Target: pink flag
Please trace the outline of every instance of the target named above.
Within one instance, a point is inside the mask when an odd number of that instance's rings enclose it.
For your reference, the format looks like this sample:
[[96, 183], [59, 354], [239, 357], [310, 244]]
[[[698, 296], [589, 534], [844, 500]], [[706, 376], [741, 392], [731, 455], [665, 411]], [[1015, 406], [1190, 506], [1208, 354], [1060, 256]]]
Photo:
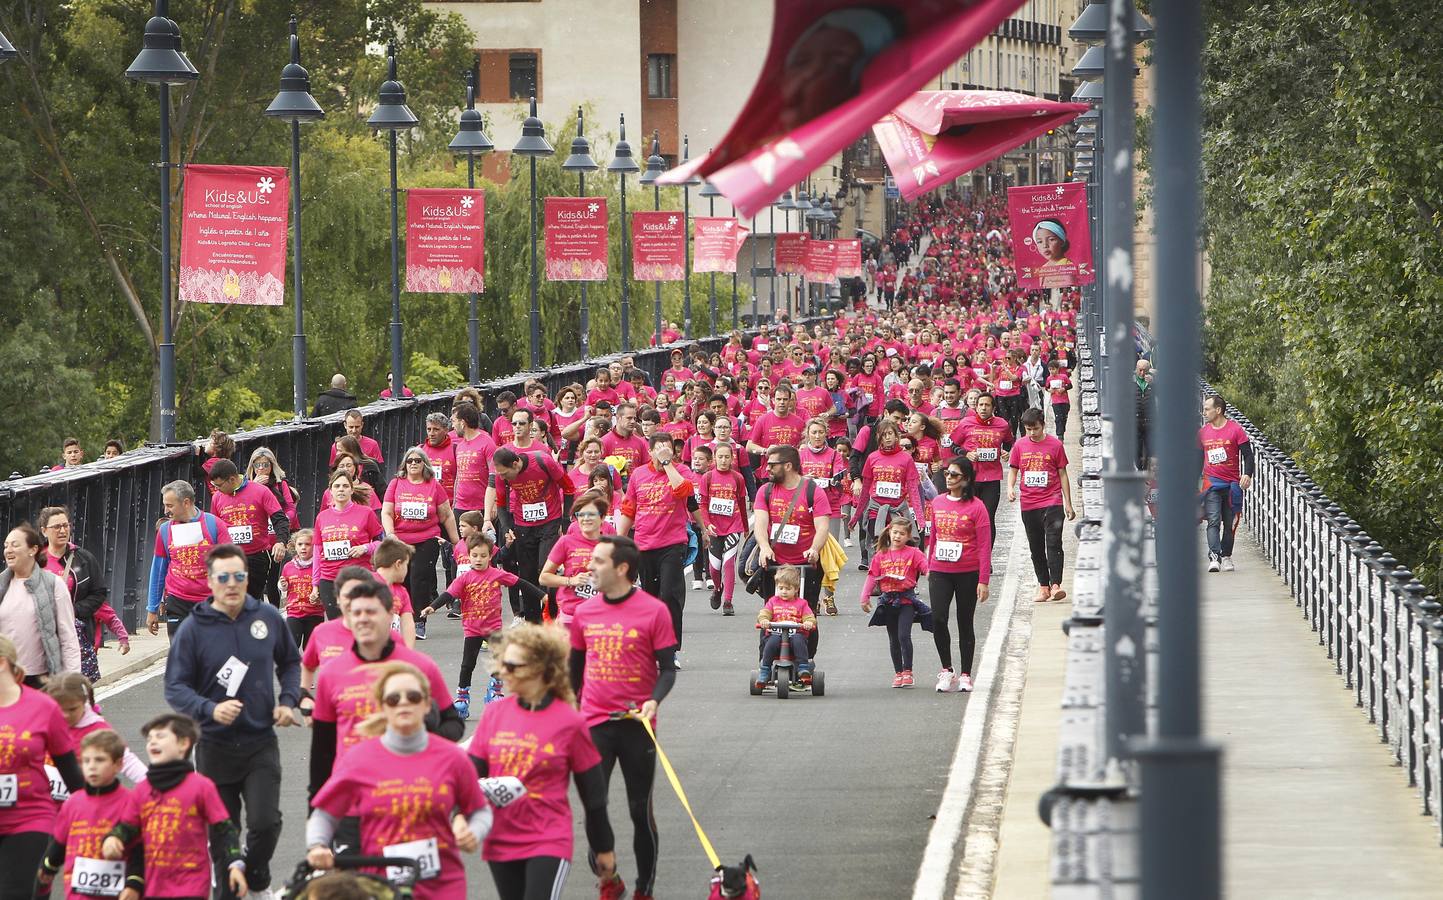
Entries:
[[874, 134], [903, 197], [910, 200], [1035, 138], [1068, 122], [1089, 108], [1086, 104], [1056, 102], [1008, 91], [930, 91], [914, 94], [873, 126]]
[[775, 0], [771, 41], [757, 84], [730, 130], [713, 151], [693, 163], [670, 170], [658, 181], [678, 185], [695, 173], [705, 176], [732, 202], [742, 216], [754, 214], [845, 146], [967, 51], [1024, 4], [1022, 0], [877, 0], [862, 6], [854, 0]]
[[639, 211], [633, 213], [632, 231], [633, 259], [633, 278], [642, 281], [683, 281], [685, 270], [685, 227], [681, 213], [676, 211]]
[[1089, 284], [1095, 280], [1088, 224], [1088, 210], [1085, 186], [1080, 182], [1008, 188], [1009, 217], [1020, 287], [1031, 289], [1065, 287]]
[[608, 223], [607, 200], [602, 197], [548, 197], [545, 201], [545, 234], [546, 278], [550, 281], [606, 281], [608, 276]]
[[836, 274], [838, 278], [854, 278], [863, 276], [863, 268], [860, 239], [844, 239], [832, 241], [837, 250]]
[[185, 167], [179, 283], [179, 295], [182, 302], [258, 305], [282, 305], [284, 298], [289, 191], [288, 173], [284, 167], [208, 165], [192, 164]]
[[837, 266], [838, 258], [836, 241], [811, 239], [806, 244], [804, 276], [809, 283], [835, 283], [838, 277]]
[[409, 292], [478, 293], [484, 290], [484, 192], [479, 189], [413, 189], [407, 192], [405, 291]]
[[803, 232], [782, 232], [775, 235], [775, 265], [777, 274], [786, 275], [801, 275], [805, 267], [807, 247], [810, 238]]
[[736, 271], [736, 259], [740, 244], [737, 239], [737, 220], [733, 218], [711, 217], [694, 217], [693, 222], [694, 236], [693, 271], [698, 273], [713, 272], [723, 272], [728, 273]]

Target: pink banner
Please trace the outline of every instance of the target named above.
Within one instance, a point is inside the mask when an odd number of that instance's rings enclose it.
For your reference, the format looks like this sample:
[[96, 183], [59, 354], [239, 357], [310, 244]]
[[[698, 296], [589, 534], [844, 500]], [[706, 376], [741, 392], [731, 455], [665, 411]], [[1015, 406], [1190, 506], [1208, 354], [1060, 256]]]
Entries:
[[547, 197], [545, 201], [545, 274], [548, 281], [605, 281], [608, 277], [608, 212], [606, 199], [601, 197]]
[[775, 266], [777, 274], [786, 275], [800, 275], [804, 271], [809, 238], [805, 233], [795, 232], [782, 232], [775, 235], [776, 246], [775, 251]]
[[407, 193], [406, 247], [406, 273], [405, 288], [406, 292], [478, 293], [484, 290], [484, 193], [481, 189], [413, 189]]
[[806, 242], [805, 265], [804, 276], [809, 283], [836, 283], [837, 277], [838, 249], [834, 241], [813, 239]]
[[692, 164], [672, 169], [658, 180], [666, 184], [679, 184], [695, 173], [707, 177], [745, 217], [754, 214], [850, 143], [907, 97], [961, 57], [1024, 4], [1022, 0], [877, 0], [863, 7], [854, 0], [775, 0], [771, 43], [755, 88], [728, 132], [712, 151]]
[[288, 171], [282, 167], [206, 165], [194, 164], [185, 166], [179, 282], [179, 295], [182, 302], [258, 305], [280, 305], [284, 302], [289, 193]]
[[863, 276], [863, 265], [860, 239], [844, 239], [831, 242], [836, 246], [836, 274], [838, 278], [854, 278]]
[[735, 260], [739, 257], [741, 250], [750, 234], [750, 229], [742, 225], [738, 224], [736, 229], [735, 244], [735, 248], [733, 252], [733, 267], [732, 271], [735, 272]]
[[912, 199], [1022, 145], [1036, 137], [1069, 122], [1088, 108], [1086, 104], [1056, 102], [1007, 91], [934, 91], [915, 94], [873, 126], [873, 132], [904, 199]]
[[686, 233], [682, 213], [675, 211], [639, 211], [633, 213], [632, 232], [633, 278], [642, 281], [681, 281], [685, 274], [685, 247]]
[[1095, 280], [1088, 224], [1088, 211], [1085, 187], [1080, 182], [1008, 188], [1009, 217], [1020, 286], [1029, 289], [1067, 287], [1089, 284]]
[[693, 222], [693, 271], [698, 273], [713, 272], [731, 273], [736, 271], [736, 256], [740, 246], [737, 236], [737, 221], [733, 218], [711, 217], [694, 217]]

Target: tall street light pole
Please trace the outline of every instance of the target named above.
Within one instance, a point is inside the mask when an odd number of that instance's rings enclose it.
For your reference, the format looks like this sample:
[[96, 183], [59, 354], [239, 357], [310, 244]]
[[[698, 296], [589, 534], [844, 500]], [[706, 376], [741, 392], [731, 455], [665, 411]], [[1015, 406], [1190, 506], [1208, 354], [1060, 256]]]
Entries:
[[418, 119], [407, 106], [404, 86], [397, 80], [395, 47], [392, 43], [388, 48], [388, 78], [380, 87], [380, 102], [368, 120], [369, 127], [388, 132], [390, 180], [391, 271], [392, 319], [390, 326], [391, 340], [392, 400], [405, 397], [404, 368], [402, 349], [402, 325], [400, 315], [398, 205], [397, 152], [397, 131], [410, 129], [418, 125]]
[[[809, 213], [813, 208], [806, 190], [803, 185], [799, 184], [797, 190], [797, 197], [794, 207], [798, 214], [798, 230], [810, 237]], [[796, 315], [800, 318], [806, 316], [806, 295], [807, 291], [805, 271], [804, 266], [799, 278]], [[789, 292], [791, 290], [789, 281]]]
[[537, 262], [537, 234], [538, 230], [536, 181], [537, 177], [537, 158], [553, 156], [555, 150], [544, 137], [544, 126], [537, 114], [537, 100], [533, 95], [530, 99], [529, 115], [523, 122], [522, 135], [513, 149], [513, 153], [529, 158], [530, 190], [530, 278], [529, 283], [530, 367], [533, 371], [541, 367], [539, 289], [539, 274]]
[[[484, 133], [482, 114], [475, 109], [475, 98], [479, 83], [479, 56], [475, 56], [466, 77], [466, 107], [460, 115], [459, 130], [448, 146], [452, 153], [465, 155], [467, 160], [468, 189], [475, 189], [475, 156], [494, 151], [494, 145]], [[475, 292], [469, 294], [468, 334], [469, 342], [469, 380], [473, 385], [480, 383], [479, 295]]]
[[169, 87], [198, 81], [198, 72], [181, 50], [181, 37], [178, 25], [167, 17], [167, 0], [156, 0], [154, 16], [146, 23], [142, 49], [126, 71], [127, 79], [158, 85], [160, 157], [159, 166], [161, 245], [161, 340], [158, 346], [159, 366], [159, 435], [162, 442], [173, 443], [175, 439], [176, 408], [175, 391], [175, 352], [172, 316], [170, 183], [171, 179], [169, 101]]
[[[709, 295], [710, 319], [710, 336], [716, 336], [718, 332], [718, 307], [716, 293], [716, 272], [712, 270], [710, 274]], [[708, 216], [715, 217], [715, 198], [722, 193], [709, 181], [705, 181], [699, 192], [699, 196], [706, 198], [708, 202]]]
[[[781, 209], [784, 214], [784, 231], [790, 232], [790, 211], [795, 208], [791, 190], [787, 190], [774, 205], [774, 209]], [[785, 306], [788, 314], [792, 319], [796, 316], [793, 299], [791, 295], [791, 279], [789, 273], [785, 278]], [[776, 254], [777, 238], [773, 227], [773, 250], [772, 257], [773, 279], [777, 277], [777, 263]]]
[[[640, 184], [652, 186], [654, 191], [654, 211], [660, 211], [660, 186], [656, 180], [666, 170], [664, 158], [660, 156], [659, 130], [654, 130], [650, 157], [648, 157], [646, 170], [639, 179]], [[655, 284], [654, 321], [653, 344], [659, 347], [662, 343], [662, 326], [663, 316], [662, 293], [662, 283], [659, 279]]]
[[[690, 285], [691, 265], [691, 228], [689, 198], [691, 188], [703, 184], [700, 176], [692, 175], [682, 185], [684, 206], [683, 213], [683, 220], [685, 236], [684, 244], [683, 321], [683, 336], [688, 342], [693, 338], [692, 311]], [[683, 165], [689, 160], [689, 135], [683, 135]]]
[[[586, 173], [599, 169], [599, 164], [591, 157], [589, 143], [584, 136], [584, 122], [582, 108], [577, 108], [577, 131], [571, 145], [571, 153], [561, 166], [563, 171], [576, 172], [578, 176], [578, 197], [586, 197]], [[587, 283], [583, 280], [580, 284], [580, 356], [582, 360], [590, 358], [590, 326], [587, 287]]]
[[607, 167], [607, 173], [620, 175], [621, 250], [622, 256], [620, 319], [621, 351], [631, 351], [630, 326], [630, 298], [629, 293], [631, 274], [629, 228], [627, 209], [626, 176], [640, 172], [640, 168], [633, 156], [633, 152], [626, 138], [624, 115], [621, 113], [619, 138], [615, 146], [613, 160]]
[[308, 71], [300, 65], [297, 17], [290, 17], [290, 63], [283, 68], [279, 92], [265, 112], [265, 116], [289, 121], [291, 128], [291, 192], [292, 210], [294, 330], [293, 339], [293, 405], [295, 417], [299, 420], [305, 416], [307, 398], [306, 339], [304, 327], [300, 161], [300, 127], [302, 123], [319, 121], [325, 114], [311, 94]]

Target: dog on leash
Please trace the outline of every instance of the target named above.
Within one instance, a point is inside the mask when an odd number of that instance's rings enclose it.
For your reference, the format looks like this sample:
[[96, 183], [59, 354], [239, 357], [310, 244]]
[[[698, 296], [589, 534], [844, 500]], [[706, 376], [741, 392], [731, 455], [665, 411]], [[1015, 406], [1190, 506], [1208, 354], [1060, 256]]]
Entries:
[[721, 866], [711, 881], [711, 891], [708, 900], [760, 900], [761, 896], [759, 883], [754, 874], [758, 869], [749, 853], [737, 866]]

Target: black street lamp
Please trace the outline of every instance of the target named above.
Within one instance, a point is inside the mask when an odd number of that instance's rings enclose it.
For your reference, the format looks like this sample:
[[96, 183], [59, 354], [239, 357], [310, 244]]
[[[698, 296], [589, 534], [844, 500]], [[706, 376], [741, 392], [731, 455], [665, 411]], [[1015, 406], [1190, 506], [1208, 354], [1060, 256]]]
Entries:
[[[790, 232], [790, 213], [796, 206], [792, 193], [788, 189], [774, 205], [776, 209], [782, 210], [784, 214], [784, 231]], [[786, 308], [789, 316], [795, 316], [794, 301], [791, 291], [791, 276], [789, 272], [785, 276]], [[775, 278], [776, 260], [776, 246], [777, 238], [773, 229], [773, 266]]]
[[530, 180], [530, 281], [529, 286], [530, 308], [530, 368], [534, 370], [541, 368], [539, 291], [537, 259], [537, 230], [536, 162], [539, 157], [548, 157], [554, 154], [554, 149], [545, 138], [543, 124], [537, 115], [536, 99], [533, 95], [530, 99], [529, 115], [523, 122], [522, 135], [511, 152], [529, 158]]
[[296, 419], [305, 417], [307, 394], [306, 336], [304, 332], [300, 160], [300, 127], [302, 123], [316, 122], [324, 118], [325, 113], [310, 93], [310, 80], [307, 70], [300, 65], [297, 17], [290, 17], [290, 62], [282, 70], [279, 92], [264, 112], [267, 117], [289, 121], [291, 126], [291, 180], [294, 302], [293, 367], [293, 405]]
[[[660, 211], [660, 186], [656, 180], [666, 169], [664, 158], [660, 154], [659, 131], [654, 129], [651, 153], [647, 160], [646, 170], [639, 179], [639, 184], [652, 186], [654, 191], [654, 211]], [[663, 316], [662, 295], [662, 283], [659, 279], [655, 284], [654, 323], [654, 344], [659, 347], [662, 343], [662, 320]]]
[[[812, 230], [808, 221], [809, 215], [813, 208], [808, 193], [803, 186], [799, 184], [794, 207], [798, 215], [798, 230], [810, 238]], [[808, 288], [804, 266], [799, 278], [799, 284], [797, 300], [798, 305], [797, 316], [805, 316], [808, 303]]]
[[[598, 170], [599, 165], [590, 154], [589, 143], [584, 135], [584, 122], [582, 109], [578, 106], [577, 115], [577, 133], [571, 144], [571, 153], [561, 166], [562, 170], [578, 174], [578, 197], [586, 197], [586, 173]], [[589, 311], [587, 293], [587, 283], [583, 280], [580, 284], [580, 356], [582, 360], [590, 358], [589, 341]]]
[[[479, 77], [479, 55], [473, 59], [473, 65], [466, 77], [466, 108], [460, 113], [459, 130], [448, 146], [452, 153], [465, 155], [467, 160], [468, 188], [475, 189], [475, 157], [493, 151], [495, 146], [484, 133], [482, 114], [475, 109], [475, 98]], [[468, 334], [469, 342], [469, 380], [474, 385], [480, 382], [479, 295], [473, 291], [469, 296]]]
[[392, 320], [390, 324], [392, 366], [392, 399], [399, 400], [405, 396], [404, 371], [402, 352], [402, 325], [400, 317], [398, 207], [397, 150], [397, 130], [410, 130], [418, 124], [418, 119], [407, 106], [404, 86], [397, 80], [395, 48], [392, 43], [388, 48], [388, 74], [379, 91], [380, 101], [366, 123], [373, 129], [387, 131], [389, 139], [391, 254]]
[[[824, 194], [804, 215], [805, 223], [810, 236], [817, 239], [823, 239], [823, 229], [827, 214], [824, 206], [826, 199]], [[813, 314], [816, 308], [816, 303], [808, 290], [805, 294], [805, 307], [798, 313], [805, 316]], [[824, 293], [826, 287], [821, 285], [820, 290]]]
[[[718, 309], [716, 295], [716, 274], [713, 270], [710, 274], [709, 296], [710, 310], [710, 335], [715, 336], [718, 330]], [[705, 181], [699, 192], [699, 196], [708, 199], [708, 216], [715, 217], [715, 198], [722, 193], [709, 181]]]
[[631, 351], [630, 334], [630, 306], [629, 287], [631, 276], [630, 266], [629, 225], [627, 218], [626, 176], [640, 171], [625, 135], [624, 114], [621, 114], [619, 138], [614, 149], [614, 159], [607, 167], [607, 173], [620, 175], [621, 252], [622, 256], [620, 321], [621, 341], [621, 351]]
[[[691, 229], [689, 205], [689, 196], [691, 187], [702, 185], [702, 179], [693, 173], [682, 185], [684, 206], [683, 213], [684, 235], [684, 255], [683, 336], [689, 342], [692, 338], [692, 314], [690, 284], [691, 266]], [[683, 148], [682, 163], [685, 164], [689, 159], [689, 135], [683, 135]]]
[[128, 79], [158, 85], [160, 160], [161, 279], [161, 314], [162, 336], [158, 346], [160, 367], [159, 404], [160, 437], [163, 443], [173, 443], [175, 439], [176, 404], [175, 397], [175, 351], [173, 331], [171, 293], [170, 151], [169, 86], [198, 81], [199, 73], [181, 50], [181, 37], [178, 25], [167, 17], [167, 0], [155, 0], [155, 15], [146, 23], [142, 49], [125, 73]]
[[18, 52], [4, 34], [0, 32], [0, 63], [18, 57]]

